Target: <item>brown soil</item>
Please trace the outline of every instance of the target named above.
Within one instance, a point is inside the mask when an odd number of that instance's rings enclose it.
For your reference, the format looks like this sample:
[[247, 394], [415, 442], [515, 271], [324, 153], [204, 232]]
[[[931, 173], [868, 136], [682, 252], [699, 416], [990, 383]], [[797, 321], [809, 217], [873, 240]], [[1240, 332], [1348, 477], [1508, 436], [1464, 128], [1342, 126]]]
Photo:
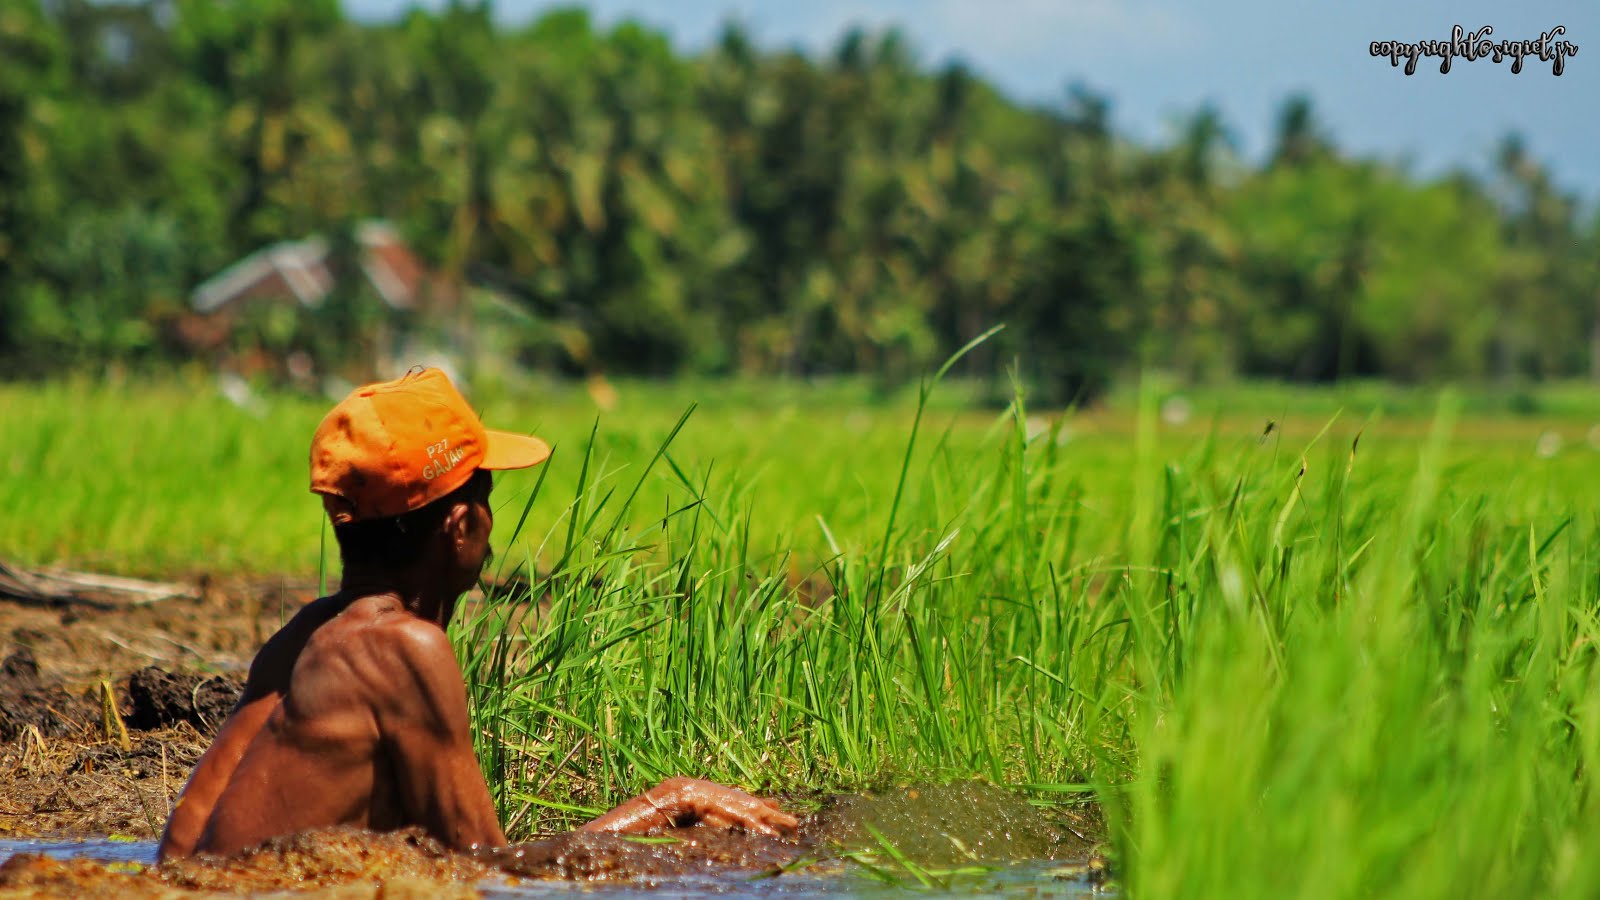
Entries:
[[44, 737], [64, 736], [73, 732], [78, 722], [89, 718], [85, 698], [71, 694], [56, 684], [48, 684], [41, 680], [37, 661], [29, 650], [23, 648], [0, 660], [0, 740], [11, 742], [33, 731]]
[[217, 896], [315, 890], [315, 896], [329, 898], [447, 898], [480, 896], [475, 886], [487, 875], [485, 867], [469, 857], [448, 853], [433, 840], [413, 831], [379, 834], [350, 829], [331, 829], [279, 839], [232, 859], [204, 857], [175, 861], [159, 866], [109, 865], [88, 860], [58, 860], [37, 853], [18, 854], [0, 866], [0, 897], [110, 896], [136, 898]]
[[478, 886], [488, 881], [514, 884], [523, 879], [629, 880], [644, 886], [682, 877], [742, 870], [777, 874], [816, 849], [815, 840], [788, 841], [700, 828], [676, 829], [642, 840], [620, 836], [571, 833], [473, 856], [450, 853], [417, 829], [381, 834], [337, 827], [276, 839], [234, 858], [200, 856], [149, 867], [78, 859], [59, 860], [37, 853], [21, 853], [0, 866], [0, 897], [57, 897], [87, 895], [156, 898], [309, 890], [319, 897], [478, 897]]
[[102, 678], [115, 679], [152, 664], [170, 671], [225, 673], [242, 673], [260, 644], [317, 592], [317, 584], [284, 579], [223, 581], [200, 579], [197, 599], [175, 598], [149, 603], [129, 603], [108, 597], [104, 603], [59, 606], [28, 605], [0, 600], [0, 657], [25, 648], [32, 652], [42, 673], [72, 688], [90, 686]]
[[37, 853], [18, 854], [0, 866], [0, 897], [56, 897], [86, 895], [156, 898], [309, 890], [321, 897], [472, 897], [486, 880], [515, 883], [523, 879], [631, 880], [644, 886], [687, 875], [746, 870], [776, 874], [811, 850], [813, 844], [696, 828], [678, 829], [642, 841], [614, 835], [566, 834], [473, 857], [449, 852], [416, 829], [380, 834], [339, 827], [280, 838], [234, 858], [196, 857], [149, 867], [82, 860], [59, 860]]
[[142, 839], [157, 838], [174, 800], [211, 736], [237, 700], [243, 673], [260, 642], [315, 594], [315, 586], [277, 581], [220, 585], [202, 582], [196, 599], [177, 598], [151, 603], [127, 603], [108, 596], [103, 603], [46, 606], [0, 601], [0, 837], [74, 837], [119, 834]]

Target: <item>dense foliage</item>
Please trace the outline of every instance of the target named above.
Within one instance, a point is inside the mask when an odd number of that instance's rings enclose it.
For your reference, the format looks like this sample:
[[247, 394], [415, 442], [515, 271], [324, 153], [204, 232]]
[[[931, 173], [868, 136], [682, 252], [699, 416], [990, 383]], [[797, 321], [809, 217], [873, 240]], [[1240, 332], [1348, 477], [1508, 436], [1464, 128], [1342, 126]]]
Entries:
[[1418, 379], [1587, 373], [1596, 362], [1599, 226], [1508, 136], [1495, 173], [1425, 181], [1401, 168], [1340, 153], [1305, 98], [1286, 99], [1271, 159], [1254, 167], [1236, 157], [1220, 110], [1197, 109], [1164, 146], [1138, 146], [1116, 136], [1108, 98], [1078, 85], [1055, 107], [1019, 106], [958, 65], [927, 71], [898, 34], [846, 33], [826, 59], [756, 48], [737, 26], [698, 56], [677, 54], [663, 35], [632, 23], [598, 30], [583, 11], [555, 11], [527, 25], [498, 25], [485, 6], [457, 3], [384, 24], [349, 20], [335, 0], [0, 1], [0, 373], [18, 375], [119, 361], [156, 367], [185, 354], [168, 329], [194, 286], [241, 256], [278, 239], [347, 234], [357, 220], [385, 216], [447, 277], [496, 288], [528, 314], [508, 325], [510, 349], [525, 363], [555, 369], [593, 360], [611, 372], [712, 374], [864, 372], [891, 382], [926, 368], [996, 322], [1013, 326], [964, 362], [967, 372], [993, 373], [1019, 354], [1030, 378], [1054, 400], [1095, 391], [1122, 367], [1157, 366], [1194, 379], [1240, 373], [1320, 380], [1352, 374]]

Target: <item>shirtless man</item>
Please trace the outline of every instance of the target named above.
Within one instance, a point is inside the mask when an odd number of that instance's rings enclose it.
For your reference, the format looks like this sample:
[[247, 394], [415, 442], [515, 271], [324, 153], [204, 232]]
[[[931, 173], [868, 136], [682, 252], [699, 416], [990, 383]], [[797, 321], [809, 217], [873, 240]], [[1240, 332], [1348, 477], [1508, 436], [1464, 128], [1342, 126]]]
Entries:
[[[416, 824], [448, 846], [460, 850], [503, 846], [506, 840], [472, 748], [464, 679], [444, 631], [459, 596], [473, 585], [489, 555], [491, 470], [525, 468], [545, 461], [550, 448], [537, 438], [487, 430], [441, 371], [424, 369], [399, 380], [360, 388], [328, 413], [311, 445], [312, 491], [322, 496], [340, 545], [343, 569], [339, 592], [311, 602], [265, 643], [251, 665], [241, 699], [198, 764], [174, 808], [158, 850], [161, 860], [202, 852], [232, 854], [279, 835], [340, 824], [387, 831]], [[771, 834], [792, 833], [797, 821], [770, 802], [711, 782], [673, 777], [584, 826], [584, 830], [630, 832], [699, 823]]]

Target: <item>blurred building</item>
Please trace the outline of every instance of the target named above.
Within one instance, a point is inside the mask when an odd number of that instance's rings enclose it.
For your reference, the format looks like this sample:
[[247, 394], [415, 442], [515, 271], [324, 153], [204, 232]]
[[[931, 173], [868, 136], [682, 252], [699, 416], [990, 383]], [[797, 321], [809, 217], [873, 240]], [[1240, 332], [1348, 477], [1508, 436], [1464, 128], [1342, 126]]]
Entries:
[[[303, 240], [280, 242], [247, 256], [196, 288], [192, 295], [193, 307], [201, 313], [215, 313], [232, 305], [257, 299], [282, 300], [294, 299], [310, 309], [320, 306], [332, 292], [339, 276], [331, 260], [331, 244], [320, 236]], [[359, 248], [359, 269], [373, 289], [392, 309], [403, 310], [415, 309], [425, 297], [437, 304], [453, 305], [455, 292], [431, 274], [394, 227], [383, 221], [365, 221], [355, 228], [355, 240]]]
[[179, 323], [180, 336], [195, 354], [211, 359], [220, 369], [250, 378], [262, 376], [308, 386], [328, 376], [362, 379], [392, 370], [410, 334], [432, 322], [442, 323], [460, 304], [461, 290], [449, 279], [429, 269], [393, 226], [381, 220], [361, 221], [341, 243], [319, 236], [276, 243], [244, 257], [195, 288], [190, 297], [193, 312]]

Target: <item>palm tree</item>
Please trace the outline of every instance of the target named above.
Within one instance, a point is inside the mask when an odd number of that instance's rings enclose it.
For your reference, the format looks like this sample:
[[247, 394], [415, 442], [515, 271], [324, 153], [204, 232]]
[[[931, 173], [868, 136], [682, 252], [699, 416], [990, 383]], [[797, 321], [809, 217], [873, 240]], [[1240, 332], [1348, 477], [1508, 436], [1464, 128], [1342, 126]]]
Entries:
[[1311, 99], [1302, 93], [1290, 97], [1281, 108], [1276, 125], [1276, 140], [1270, 163], [1270, 167], [1301, 167], [1330, 153], [1329, 141], [1321, 132]]

